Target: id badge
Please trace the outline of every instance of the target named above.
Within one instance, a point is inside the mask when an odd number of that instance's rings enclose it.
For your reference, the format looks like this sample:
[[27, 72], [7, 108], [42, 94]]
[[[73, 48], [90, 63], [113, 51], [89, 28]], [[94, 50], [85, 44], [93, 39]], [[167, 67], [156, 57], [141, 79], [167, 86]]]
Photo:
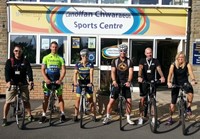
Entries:
[[147, 70], [147, 73], [151, 73], [151, 70]]
[[20, 75], [20, 71], [15, 71], [15, 75]]

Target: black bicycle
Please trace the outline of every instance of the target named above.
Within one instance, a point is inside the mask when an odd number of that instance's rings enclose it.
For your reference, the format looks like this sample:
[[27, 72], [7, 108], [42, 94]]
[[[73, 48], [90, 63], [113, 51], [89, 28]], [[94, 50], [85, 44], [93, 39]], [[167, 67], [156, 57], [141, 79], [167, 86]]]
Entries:
[[[12, 87], [16, 92], [15, 101], [11, 103], [11, 105], [13, 108], [13, 116], [15, 116], [17, 126], [19, 129], [23, 129], [24, 128], [25, 118], [25, 104], [24, 100], [22, 96], [22, 92], [20, 88], [23, 86], [19, 84], [15, 85], [11, 85], [11, 87], [9, 89], [10, 91]], [[33, 85], [32, 83], [31, 85], [31, 89], [29, 90], [32, 90], [34, 86]]]
[[186, 134], [185, 127], [185, 120], [187, 116], [187, 112], [186, 111], [187, 107], [187, 103], [186, 92], [184, 88], [188, 86], [190, 84], [186, 83], [183, 85], [172, 85], [172, 88], [180, 88], [178, 98], [177, 105], [178, 103], [178, 108], [179, 116], [182, 127], [182, 132], [184, 136]]
[[[78, 85], [80, 86], [82, 90], [81, 91], [80, 102], [79, 106], [80, 120], [80, 127], [83, 128], [83, 119], [85, 118], [83, 118], [86, 113], [87, 115], [88, 108], [89, 110], [87, 103], [88, 105], [88, 99], [86, 90], [87, 86], [87, 84], [82, 84]], [[74, 84], [72, 84], [73, 88], [72, 92], [74, 92]]]
[[159, 127], [158, 122], [157, 106], [156, 103], [156, 85], [161, 83], [161, 81], [159, 80], [152, 80], [150, 81], [143, 81], [143, 83], [148, 85], [149, 86], [148, 89], [145, 99], [145, 102], [144, 107], [145, 105], [144, 111], [144, 115], [149, 115], [149, 122], [150, 128], [153, 133], [156, 133], [157, 131], [158, 125]]
[[126, 100], [124, 96], [122, 95], [122, 91], [125, 86], [125, 85], [121, 83], [120, 86], [120, 91], [118, 99], [119, 99], [118, 108], [119, 108], [119, 112], [120, 120], [119, 118], [120, 124], [120, 130], [123, 130], [123, 123], [122, 125], [123, 121], [123, 120], [125, 109], [126, 105], [125, 107]]
[[[52, 119], [53, 113], [58, 111], [56, 105], [55, 105], [57, 98], [56, 90], [57, 88], [57, 84], [55, 82], [51, 82], [49, 86], [50, 86], [50, 94], [48, 102], [48, 108], [50, 112], [49, 115], [49, 124], [51, 127], [52, 123], [52, 121], [53, 117]], [[45, 83], [44, 81], [43, 84]]]

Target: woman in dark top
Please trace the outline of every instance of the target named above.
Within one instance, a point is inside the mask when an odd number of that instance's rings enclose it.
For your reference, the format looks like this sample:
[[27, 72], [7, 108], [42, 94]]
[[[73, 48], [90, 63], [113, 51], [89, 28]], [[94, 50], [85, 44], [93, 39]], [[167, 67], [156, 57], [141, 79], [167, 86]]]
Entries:
[[[185, 89], [187, 94], [187, 98], [188, 104], [187, 109], [187, 113], [191, 115], [191, 105], [193, 98], [193, 89], [192, 85], [195, 85], [196, 83], [192, 68], [191, 64], [189, 64], [186, 60], [185, 54], [182, 52], [178, 52], [175, 58], [175, 62], [170, 66], [167, 83], [168, 87], [171, 88], [172, 86], [172, 84], [180, 85], [184, 85], [184, 83], [188, 83], [189, 85], [190, 86]], [[173, 123], [172, 118], [172, 116], [175, 110], [175, 104], [176, 104], [179, 92], [179, 88], [173, 88], [171, 92], [171, 96], [170, 113], [170, 117], [167, 123], [171, 125]], [[190, 76], [191, 80], [191, 85], [188, 79], [188, 76]]]

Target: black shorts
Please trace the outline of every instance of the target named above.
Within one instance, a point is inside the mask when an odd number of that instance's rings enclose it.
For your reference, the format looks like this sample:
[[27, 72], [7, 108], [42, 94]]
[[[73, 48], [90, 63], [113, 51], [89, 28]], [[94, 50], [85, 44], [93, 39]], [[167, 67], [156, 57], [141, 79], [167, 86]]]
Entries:
[[[150, 85], [145, 83], [139, 83], [140, 95], [140, 97], [144, 97], [148, 94], [147, 93], [149, 90]], [[156, 87], [154, 87], [152, 88], [154, 93], [156, 94]]]
[[[118, 98], [120, 91], [120, 87], [116, 87], [112, 86], [111, 88], [111, 92], [110, 97], [116, 100]], [[126, 99], [131, 98], [131, 96], [130, 87], [123, 87], [122, 90], [122, 96], [126, 97], [124, 98]]]
[[[171, 102], [172, 104], [176, 104], [178, 97], [180, 88], [172, 88], [171, 95]], [[184, 88], [184, 89], [187, 95], [187, 93], [192, 93], [193, 95], [193, 88], [191, 84], [188, 85], [188, 86]]]

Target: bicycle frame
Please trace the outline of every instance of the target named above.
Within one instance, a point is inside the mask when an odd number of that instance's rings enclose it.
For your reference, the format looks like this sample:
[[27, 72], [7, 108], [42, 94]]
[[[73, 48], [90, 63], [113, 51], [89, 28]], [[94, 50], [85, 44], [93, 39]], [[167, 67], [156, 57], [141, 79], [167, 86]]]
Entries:
[[171, 87], [176, 88], [180, 88], [178, 98], [177, 104], [179, 104], [178, 107], [180, 121], [182, 125], [182, 132], [185, 136], [186, 131], [185, 133], [185, 119], [187, 115], [186, 111], [187, 105], [187, 101], [186, 101], [187, 99], [184, 88], [184, 86], [178, 85], [174, 85]]
[[156, 80], [151, 80], [150, 82], [146, 81], [142, 82], [148, 84], [149, 86], [149, 90], [146, 95], [146, 101], [145, 99], [146, 105], [146, 107], [144, 111], [145, 115], [148, 113], [149, 115], [149, 122], [150, 128], [153, 133], [156, 133], [158, 126], [158, 121], [157, 117], [158, 119], [157, 110], [156, 99], [156, 95], [154, 91], [152, 90], [155, 89], [156, 89], [156, 84], [160, 84], [160, 80], [154, 81]]
[[[25, 106], [23, 99], [22, 100], [21, 90], [19, 85], [12, 85], [11, 88], [12, 86], [17, 93], [15, 97], [16, 99], [12, 104], [11, 106], [13, 107], [13, 115], [15, 115], [16, 123], [19, 129], [23, 129], [24, 128], [25, 116], [25, 108], [24, 104]], [[10, 87], [9, 90], [11, 89]]]

